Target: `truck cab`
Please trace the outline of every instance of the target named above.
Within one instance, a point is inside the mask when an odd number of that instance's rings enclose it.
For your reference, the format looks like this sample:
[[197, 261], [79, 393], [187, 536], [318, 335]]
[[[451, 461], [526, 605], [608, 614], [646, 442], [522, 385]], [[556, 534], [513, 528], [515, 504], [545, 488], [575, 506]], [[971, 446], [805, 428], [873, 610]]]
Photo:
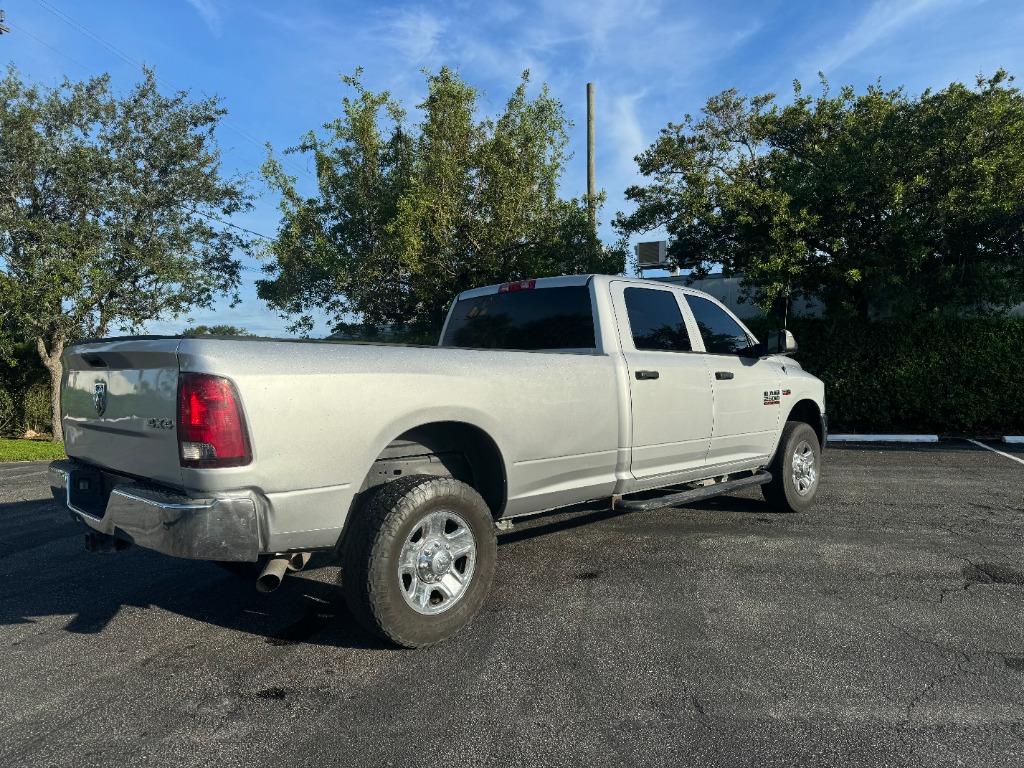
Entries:
[[808, 417], [822, 445], [826, 431], [823, 385], [787, 355], [795, 349], [763, 345], [739, 319], [713, 296], [686, 287], [650, 280], [605, 276], [573, 276], [514, 282], [471, 290], [456, 297], [441, 335], [440, 346], [477, 348], [524, 349], [605, 355], [613, 359], [618, 381], [619, 457], [614, 494], [621, 495], [681, 483], [709, 475], [765, 466], [771, 457], [789, 412], [816, 412]]

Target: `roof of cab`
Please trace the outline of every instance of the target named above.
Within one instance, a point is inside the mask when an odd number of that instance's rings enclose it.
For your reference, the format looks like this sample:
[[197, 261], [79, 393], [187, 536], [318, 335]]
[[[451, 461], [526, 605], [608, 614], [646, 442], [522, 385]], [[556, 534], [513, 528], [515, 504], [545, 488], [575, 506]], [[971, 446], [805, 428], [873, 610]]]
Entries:
[[547, 277], [489, 285], [464, 291], [458, 295], [457, 299], [470, 298], [499, 293], [504, 287], [507, 291], [509, 286], [514, 286], [512, 290], [521, 289], [563, 287], [584, 285], [592, 281], [596, 284], [603, 286], [613, 281], [619, 281], [663, 287], [667, 287], [695, 294], [703, 294], [699, 290], [674, 283], [670, 284], [662, 281], [618, 275], [587, 274], [565, 276]]

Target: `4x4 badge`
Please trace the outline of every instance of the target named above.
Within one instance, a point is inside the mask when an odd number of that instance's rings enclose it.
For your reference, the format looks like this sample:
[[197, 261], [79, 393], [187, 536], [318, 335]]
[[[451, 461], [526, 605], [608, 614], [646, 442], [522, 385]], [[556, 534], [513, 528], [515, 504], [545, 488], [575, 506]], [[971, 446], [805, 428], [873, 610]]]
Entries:
[[92, 398], [94, 408], [98, 416], [102, 416], [105, 411], [107, 403], [107, 383], [102, 381], [96, 381]]

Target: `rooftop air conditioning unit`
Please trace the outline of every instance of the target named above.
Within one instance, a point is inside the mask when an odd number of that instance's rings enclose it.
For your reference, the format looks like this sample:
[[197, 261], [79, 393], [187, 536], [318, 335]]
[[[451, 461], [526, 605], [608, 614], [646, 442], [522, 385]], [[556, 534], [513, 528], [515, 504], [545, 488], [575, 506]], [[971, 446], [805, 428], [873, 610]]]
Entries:
[[635, 247], [638, 265], [641, 270], [647, 268], [665, 268], [668, 262], [667, 255], [667, 241], [663, 240], [638, 243]]

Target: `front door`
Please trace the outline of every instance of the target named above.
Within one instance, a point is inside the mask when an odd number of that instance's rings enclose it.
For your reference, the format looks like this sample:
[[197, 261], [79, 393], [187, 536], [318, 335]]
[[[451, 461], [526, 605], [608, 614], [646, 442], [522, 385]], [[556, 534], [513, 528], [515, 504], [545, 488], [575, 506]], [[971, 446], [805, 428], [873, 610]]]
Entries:
[[686, 301], [692, 312], [704, 344], [706, 364], [709, 370], [714, 390], [714, 423], [708, 460], [711, 465], [748, 461], [771, 454], [779, 428], [781, 371], [778, 363], [749, 354], [753, 341], [735, 318], [717, 303], [701, 296], [686, 294]]
[[704, 466], [712, 433], [712, 389], [703, 353], [693, 351], [682, 305], [682, 293], [670, 288], [643, 287], [624, 282], [614, 282], [612, 286], [612, 296], [622, 348], [628, 370], [631, 401], [631, 474], [638, 479], [648, 479], [675, 474]]

